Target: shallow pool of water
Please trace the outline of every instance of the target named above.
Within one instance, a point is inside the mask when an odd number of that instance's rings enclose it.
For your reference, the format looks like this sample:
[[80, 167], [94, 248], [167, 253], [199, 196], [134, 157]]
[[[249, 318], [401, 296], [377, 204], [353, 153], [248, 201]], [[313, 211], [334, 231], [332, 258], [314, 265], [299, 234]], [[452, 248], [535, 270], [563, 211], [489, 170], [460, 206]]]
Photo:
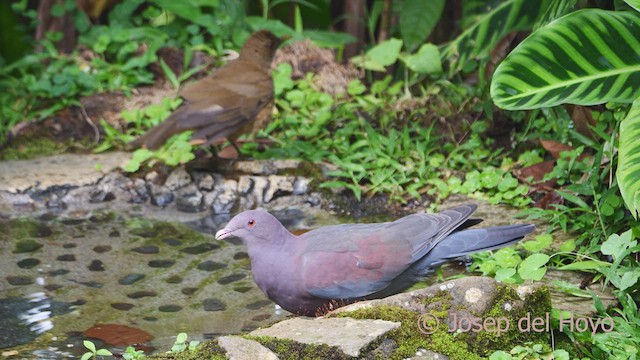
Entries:
[[[187, 332], [191, 339], [201, 340], [221, 334], [237, 333], [278, 321], [288, 316], [287, 312], [280, 310], [262, 294], [251, 278], [250, 265], [244, 246], [235, 239], [219, 242], [211, 235], [229, 221], [229, 216], [207, 217], [186, 224], [162, 222], [124, 213], [94, 212], [78, 216], [45, 214], [38, 218], [0, 219], [0, 315], [4, 323], [0, 328], [0, 348], [4, 352], [18, 350], [20, 357], [47, 358], [77, 357], [83, 353], [82, 340], [88, 337], [82, 333], [98, 324], [119, 324], [142, 330], [154, 338], [146, 344], [148, 352], [169, 350], [179, 332]], [[309, 222], [299, 210], [276, 214], [289, 229], [309, 226]], [[118, 352], [125, 348], [105, 346]]]

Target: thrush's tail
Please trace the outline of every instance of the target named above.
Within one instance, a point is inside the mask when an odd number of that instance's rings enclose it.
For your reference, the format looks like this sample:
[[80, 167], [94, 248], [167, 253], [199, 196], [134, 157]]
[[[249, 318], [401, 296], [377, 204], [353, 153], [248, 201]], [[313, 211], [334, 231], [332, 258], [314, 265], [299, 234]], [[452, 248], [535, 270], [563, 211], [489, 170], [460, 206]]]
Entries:
[[179, 109], [167, 119], [159, 124], [150, 129], [144, 134], [136, 139], [128, 143], [127, 147], [131, 149], [143, 146], [149, 149], [154, 150], [160, 147], [172, 136], [180, 132], [182, 130], [177, 129], [177, 120], [181, 117], [184, 109]]

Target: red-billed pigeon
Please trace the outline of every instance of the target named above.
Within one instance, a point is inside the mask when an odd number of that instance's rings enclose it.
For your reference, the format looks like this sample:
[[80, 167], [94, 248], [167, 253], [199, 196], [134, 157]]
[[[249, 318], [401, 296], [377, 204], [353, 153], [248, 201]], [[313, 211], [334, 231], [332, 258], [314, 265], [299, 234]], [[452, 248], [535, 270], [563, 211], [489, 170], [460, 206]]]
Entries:
[[435, 214], [412, 214], [392, 222], [365, 224], [347, 224], [321, 227], [298, 236], [292, 234], [273, 216], [267, 212], [258, 210], [245, 211], [235, 216], [224, 229], [217, 232], [215, 236], [218, 240], [233, 236], [240, 238], [247, 245], [254, 280], [267, 297], [289, 312], [309, 316], [320, 315], [334, 308], [360, 300], [385, 297], [403, 291], [445, 262], [471, 253], [500, 248], [516, 242], [536, 229], [534, 225], [522, 224], [472, 229], [466, 229], [482, 220], [468, 218], [476, 210], [477, 205], [464, 205]]

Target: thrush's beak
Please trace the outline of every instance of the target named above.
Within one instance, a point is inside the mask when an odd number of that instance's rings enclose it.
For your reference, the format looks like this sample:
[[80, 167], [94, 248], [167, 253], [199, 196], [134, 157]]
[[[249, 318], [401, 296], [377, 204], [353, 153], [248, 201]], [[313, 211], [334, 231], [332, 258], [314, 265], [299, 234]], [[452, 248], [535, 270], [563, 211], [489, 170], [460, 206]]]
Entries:
[[233, 235], [232, 233], [233, 231], [234, 230], [226, 229], [227, 228], [220, 230], [215, 234], [215, 239], [218, 240], [222, 240]]

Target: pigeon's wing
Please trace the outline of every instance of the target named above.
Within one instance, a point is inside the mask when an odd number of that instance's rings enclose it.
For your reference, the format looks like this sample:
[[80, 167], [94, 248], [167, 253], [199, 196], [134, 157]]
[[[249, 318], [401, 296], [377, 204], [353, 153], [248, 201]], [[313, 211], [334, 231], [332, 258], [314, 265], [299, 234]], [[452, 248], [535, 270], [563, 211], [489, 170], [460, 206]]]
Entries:
[[428, 252], [441, 240], [463, 223], [475, 209], [475, 206], [463, 206], [436, 214], [414, 214], [389, 223], [343, 225], [324, 227], [301, 235], [309, 243], [302, 256], [302, 276], [305, 289], [313, 296], [330, 299], [346, 299], [361, 298], [384, 289], [399, 275]]

